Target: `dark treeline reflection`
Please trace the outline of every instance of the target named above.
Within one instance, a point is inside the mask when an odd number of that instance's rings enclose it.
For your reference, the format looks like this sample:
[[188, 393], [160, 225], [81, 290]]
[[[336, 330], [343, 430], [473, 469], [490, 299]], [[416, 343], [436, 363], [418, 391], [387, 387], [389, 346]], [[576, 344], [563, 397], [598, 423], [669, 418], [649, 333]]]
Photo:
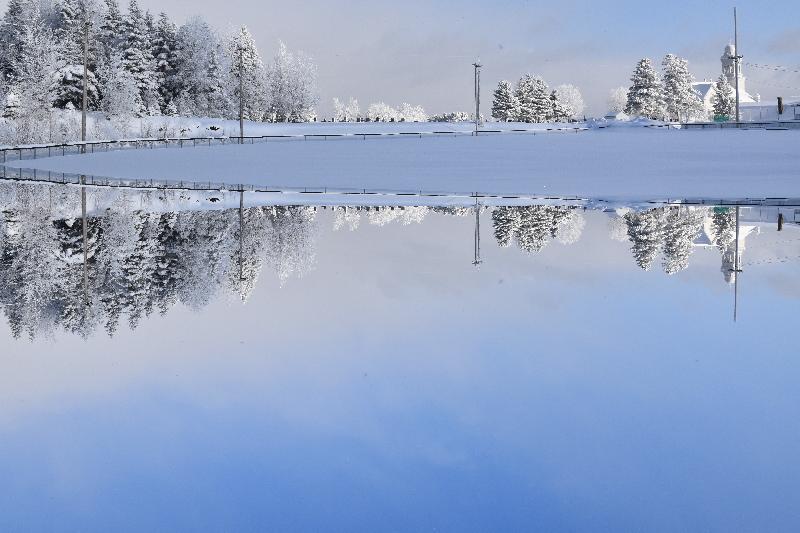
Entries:
[[[645, 270], [650, 270], [660, 253], [664, 272], [671, 275], [687, 269], [692, 251], [697, 247], [714, 246], [723, 254], [721, 270], [727, 281], [732, 281], [734, 276], [736, 216], [735, 209], [723, 207], [669, 206], [640, 211], [621, 209], [611, 212], [610, 230], [612, 239], [630, 242], [633, 259], [638, 266]], [[568, 245], [580, 239], [585, 223], [581, 208], [542, 205], [538, 206], [502, 207], [494, 209], [492, 216], [494, 235], [498, 244], [503, 248], [514, 244], [523, 251], [531, 253], [541, 252], [553, 239]], [[753, 226], [746, 226], [747, 233]]]
[[116, 194], [108, 208], [87, 216], [86, 262], [84, 266], [83, 224], [81, 216], [55, 217], [54, 210], [75, 210], [71, 196], [80, 196], [77, 189], [62, 190], [37, 186], [17, 186], [12, 208], [3, 209], [0, 268], [0, 301], [13, 333], [17, 337], [25, 333], [32, 338], [59, 328], [86, 336], [101, 326], [113, 336], [123, 316], [134, 329], [142, 317], [157, 311], [163, 314], [178, 301], [194, 309], [207, 305], [220, 291], [245, 299], [249, 296], [263, 267], [267, 264], [281, 280], [307, 272], [314, 260], [313, 236], [315, 209], [291, 206], [168, 212], [153, 212], [134, 207], [141, 201], [135, 194]]
[[[475, 207], [383, 207], [241, 206], [239, 193], [192, 193], [176, 191], [141, 191], [114, 189], [87, 189], [86, 233], [84, 238], [81, 189], [69, 186], [0, 182], [0, 302], [14, 337], [48, 335], [57, 330], [87, 336], [100, 329], [113, 336], [123, 322], [134, 330], [143, 318], [155, 313], [163, 314], [178, 303], [197, 310], [218, 297], [247, 301], [264, 269], [271, 271], [281, 284], [292, 277], [301, 277], [314, 266], [318, 210], [332, 209], [332, 230], [356, 230], [362, 222], [374, 226], [421, 223], [429, 213], [475, 218]], [[660, 254], [664, 271], [672, 275], [686, 268], [695, 246], [716, 247], [722, 254], [722, 272], [729, 283], [734, 280], [736, 216], [733, 209], [679, 206], [644, 210], [621, 209], [606, 212], [611, 238], [630, 242], [633, 259], [640, 268], [651, 269]], [[539, 253], [553, 241], [568, 245], [579, 241], [586, 224], [585, 208], [572, 206], [479, 207], [491, 216], [493, 234], [499, 247], [515, 245], [525, 253]]]

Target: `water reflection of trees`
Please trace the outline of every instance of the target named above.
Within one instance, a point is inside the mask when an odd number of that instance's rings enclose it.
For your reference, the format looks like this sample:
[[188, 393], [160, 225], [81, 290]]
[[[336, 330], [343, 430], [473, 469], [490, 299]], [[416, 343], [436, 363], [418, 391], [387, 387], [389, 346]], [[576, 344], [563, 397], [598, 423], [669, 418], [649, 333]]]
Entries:
[[585, 220], [580, 209], [571, 207], [540, 205], [515, 207], [496, 207], [492, 213], [494, 233], [497, 243], [502, 247], [509, 247], [514, 242], [517, 247], [526, 252], [533, 253], [539, 252], [555, 239], [565, 244], [572, 244], [580, 238], [585, 224]]
[[222, 293], [247, 300], [264, 266], [273, 270], [282, 283], [293, 275], [301, 276], [312, 267], [314, 260], [314, 207], [290, 206], [171, 212], [151, 212], [138, 208], [141, 197], [121, 193], [107, 207], [87, 217], [87, 272], [88, 286], [84, 286], [84, 247], [82, 218], [78, 216], [60, 216], [59, 212], [75, 212], [76, 188], [67, 190], [20, 185], [13, 192], [13, 199], [5, 198], [0, 233], [0, 301], [14, 335], [34, 337], [60, 329], [86, 336], [101, 327], [113, 336], [123, 317], [131, 328], [136, 328], [142, 318], [156, 312], [165, 313], [177, 303], [200, 309]]
[[[113, 336], [122, 322], [135, 329], [145, 316], [167, 313], [176, 303], [198, 310], [221, 296], [247, 301], [264, 269], [272, 272], [282, 284], [292, 277], [301, 277], [315, 265], [316, 208], [307, 206], [243, 207], [239, 193], [235, 193], [236, 202], [225, 208], [208, 201], [197, 207], [196, 192], [93, 190], [84, 240], [80, 189], [58, 185], [0, 184], [0, 302], [14, 335], [34, 337], [59, 329], [86, 336], [99, 329]], [[660, 254], [664, 272], [671, 275], [686, 269], [699, 236], [705, 233], [705, 245], [717, 247], [722, 257], [722, 271], [728, 281], [734, 280], [736, 220], [734, 209], [672, 206], [639, 211], [623, 209], [611, 220], [611, 238], [629, 241], [634, 262], [645, 271], [652, 268]], [[586, 223], [582, 207], [536, 205], [492, 208], [493, 233], [500, 247], [516, 246], [525, 253], [539, 253], [553, 241], [571, 245], [580, 238]], [[421, 223], [429, 213], [452, 216], [474, 215], [476, 207], [412, 207], [336, 206], [332, 208], [333, 229], [357, 229], [361, 223], [377, 226]]]
[[628, 235], [634, 260], [638, 266], [645, 270], [650, 270], [660, 252], [662, 256], [662, 265], [664, 272], [671, 275], [686, 269], [697, 240], [705, 231], [709, 243], [717, 248], [722, 254], [722, 271], [727, 282], [732, 280], [733, 265], [735, 260], [736, 220], [734, 209], [722, 207], [711, 209], [704, 207], [682, 206], [671, 206], [636, 212], [630, 211], [624, 215]]
[[[713, 209], [695, 206], [669, 206], [640, 211], [622, 209], [611, 221], [611, 239], [630, 241], [633, 259], [641, 269], [650, 270], [660, 254], [664, 273], [671, 275], [685, 270], [698, 240], [704, 232], [708, 233], [708, 243], [716, 247], [722, 254], [722, 271], [727, 281], [732, 281], [735, 257], [735, 210], [722, 207]], [[575, 242], [581, 237], [585, 224], [582, 212], [578, 207], [535, 205], [533, 206], [505, 207], [495, 208], [492, 213], [494, 236], [499, 246], [508, 247], [514, 244], [520, 249], [529, 253], [541, 252], [553, 239], [568, 245]]]

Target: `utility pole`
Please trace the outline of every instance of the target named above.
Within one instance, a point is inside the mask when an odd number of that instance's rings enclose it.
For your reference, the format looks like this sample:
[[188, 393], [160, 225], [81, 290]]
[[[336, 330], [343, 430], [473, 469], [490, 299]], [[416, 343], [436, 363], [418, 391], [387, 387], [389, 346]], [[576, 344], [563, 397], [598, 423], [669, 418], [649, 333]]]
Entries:
[[474, 83], [475, 113], [475, 135], [477, 136], [479, 130], [480, 122], [480, 70], [482, 66], [479, 60], [473, 63], [474, 71]]
[[84, 23], [83, 42], [83, 71], [82, 94], [82, 109], [81, 132], [81, 140], [83, 144], [81, 146], [81, 153], [85, 153], [86, 149], [85, 140], [86, 142], [87, 119], [88, 95], [88, 42], [90, 22], [87, 19]]
[[240, 140], [240, 144], [244, 144], [244, 75], [243, 52], [243, 48], [240, 42], [239, 51], [239, 90], [240, 94], [239, 111]]
[[737, 128], [740, 123], [741, 118], [740, 111], [740, 87], [739, 83], [740, 69], [740, 61], [743, 56], [739, 53], [738, 36], [738, 23], [737, 8], [734, 6], [734, 58], [733, 56], [735, 73], [736, 107], [736, 120]]

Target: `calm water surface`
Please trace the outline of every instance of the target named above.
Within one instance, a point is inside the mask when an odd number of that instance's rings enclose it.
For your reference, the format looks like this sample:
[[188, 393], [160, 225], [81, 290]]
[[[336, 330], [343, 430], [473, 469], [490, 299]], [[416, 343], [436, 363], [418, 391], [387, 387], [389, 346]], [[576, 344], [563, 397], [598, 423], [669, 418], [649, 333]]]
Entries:
[[777, 208], [739, 209], [731, 207], [643, 206], [588, 209], [579, 206], [379, 207], [241, 204], [239, 195], [88, 189], [85, 237], [79, 187], [0, 183], [0, 365], [0, 529], [4, 531], [244, 531], [793, 531], [800, 527], [800, 374], [796, 327], [800, 288], [800, 232], [793, 209], [781, 209], [787, 223], [777, 232]]

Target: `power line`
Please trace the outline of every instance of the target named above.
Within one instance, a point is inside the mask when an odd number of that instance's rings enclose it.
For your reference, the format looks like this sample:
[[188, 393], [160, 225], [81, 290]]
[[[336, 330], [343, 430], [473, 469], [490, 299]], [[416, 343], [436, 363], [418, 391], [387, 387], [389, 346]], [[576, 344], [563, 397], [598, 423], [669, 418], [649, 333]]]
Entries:
[[800, 68], [794, 67], [790, 67], [778, 65], [770, 65], [766, 64], [750, 63], [746, 62], [742, 64], [747, 66], [761, 69], [792, 73], [800, 73]]

